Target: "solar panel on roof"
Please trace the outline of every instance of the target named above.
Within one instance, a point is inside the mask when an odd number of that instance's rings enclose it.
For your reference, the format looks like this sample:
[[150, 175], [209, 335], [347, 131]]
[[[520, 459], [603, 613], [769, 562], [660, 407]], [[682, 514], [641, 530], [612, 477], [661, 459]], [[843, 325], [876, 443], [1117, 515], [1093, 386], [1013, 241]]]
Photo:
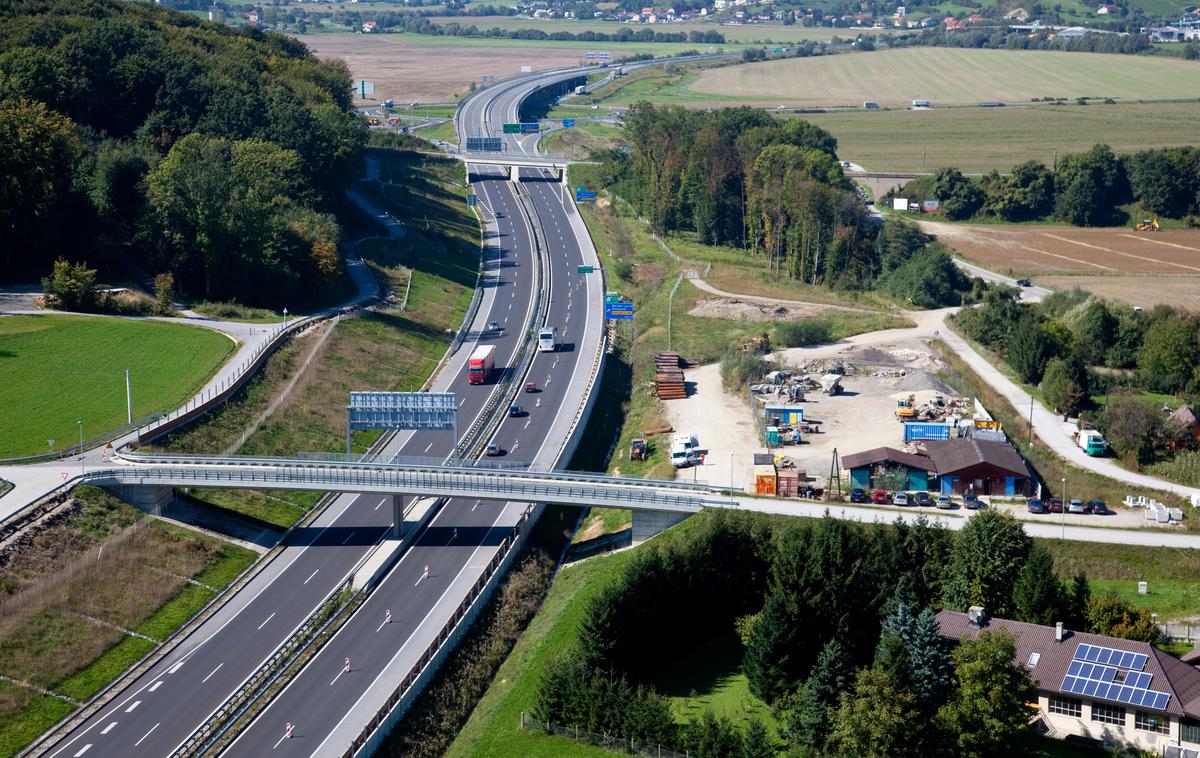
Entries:
[[1147, 654], [1135, 653], [1089, 644], [1079, 644], [1075, 649], [1074, 659], [1106, 665], [1111, 665], [1139, 671], [1143, 670], [1148, 659]]

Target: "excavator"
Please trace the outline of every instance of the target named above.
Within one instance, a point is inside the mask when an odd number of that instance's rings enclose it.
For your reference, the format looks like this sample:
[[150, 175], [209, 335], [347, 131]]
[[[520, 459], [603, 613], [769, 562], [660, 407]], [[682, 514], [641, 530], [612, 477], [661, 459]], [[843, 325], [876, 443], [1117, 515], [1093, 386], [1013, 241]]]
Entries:
[[915, 394], [911, 394], [906, 398], [897, 400], [897, 407], [894, 413], [900, 422], [913, 419], [916, 415], [915, 402]]
[[1144, 232], [1159, 232], [1159, 224], [1157, 218], [1154, 219], [1146, 219], [1135, 225], [1135, 231]]

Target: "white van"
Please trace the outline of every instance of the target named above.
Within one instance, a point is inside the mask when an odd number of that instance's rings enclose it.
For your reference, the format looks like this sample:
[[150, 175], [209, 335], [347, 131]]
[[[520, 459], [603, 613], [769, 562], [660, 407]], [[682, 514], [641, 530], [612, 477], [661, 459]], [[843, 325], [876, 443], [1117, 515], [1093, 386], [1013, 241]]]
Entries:
[[699, 462], [698, 443], [695, 437], [689, 434], [675, 434], [670, 454], [670, 461], [677, 469], [693, 465]]
[[538, 337], [538, 352], [556, 352], [557, 348], [556, 329], [553, 327], [545, 327], [540, 330]]

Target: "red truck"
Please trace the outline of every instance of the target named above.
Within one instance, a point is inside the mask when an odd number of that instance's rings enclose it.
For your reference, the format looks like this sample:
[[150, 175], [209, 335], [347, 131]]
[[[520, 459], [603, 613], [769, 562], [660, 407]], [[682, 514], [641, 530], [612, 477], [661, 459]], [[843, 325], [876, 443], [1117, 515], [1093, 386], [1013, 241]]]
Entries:
[[495, 345], [478, 345], [468, 359], [467, 376], [470, 384], [482, 384], [486, 382], [494, 366]]

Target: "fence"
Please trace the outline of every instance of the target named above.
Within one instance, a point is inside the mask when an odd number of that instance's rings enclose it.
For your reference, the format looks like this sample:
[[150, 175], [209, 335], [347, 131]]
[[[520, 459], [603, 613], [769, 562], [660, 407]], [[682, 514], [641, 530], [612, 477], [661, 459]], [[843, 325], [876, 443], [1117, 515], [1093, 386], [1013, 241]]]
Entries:
[[1161, 635], [1171, 642], [1186, 642], [1200, 648], [1200, 626], [1194, 626], [1190, 624], [1168, 623], [1156, 625]]
[[642, 742], [630, 737], [623, 737], [616, 735], [594, 733], [574, 727], [570, 727], [535, 719], [522, 711], [520, 718], [520, 727], [522, 731], [549, 734], [565, 737], [577, 742], [583, 742], [609, 750], [651, 758], [691, 758], [688, 752], [677, 752], [656, 744]]

